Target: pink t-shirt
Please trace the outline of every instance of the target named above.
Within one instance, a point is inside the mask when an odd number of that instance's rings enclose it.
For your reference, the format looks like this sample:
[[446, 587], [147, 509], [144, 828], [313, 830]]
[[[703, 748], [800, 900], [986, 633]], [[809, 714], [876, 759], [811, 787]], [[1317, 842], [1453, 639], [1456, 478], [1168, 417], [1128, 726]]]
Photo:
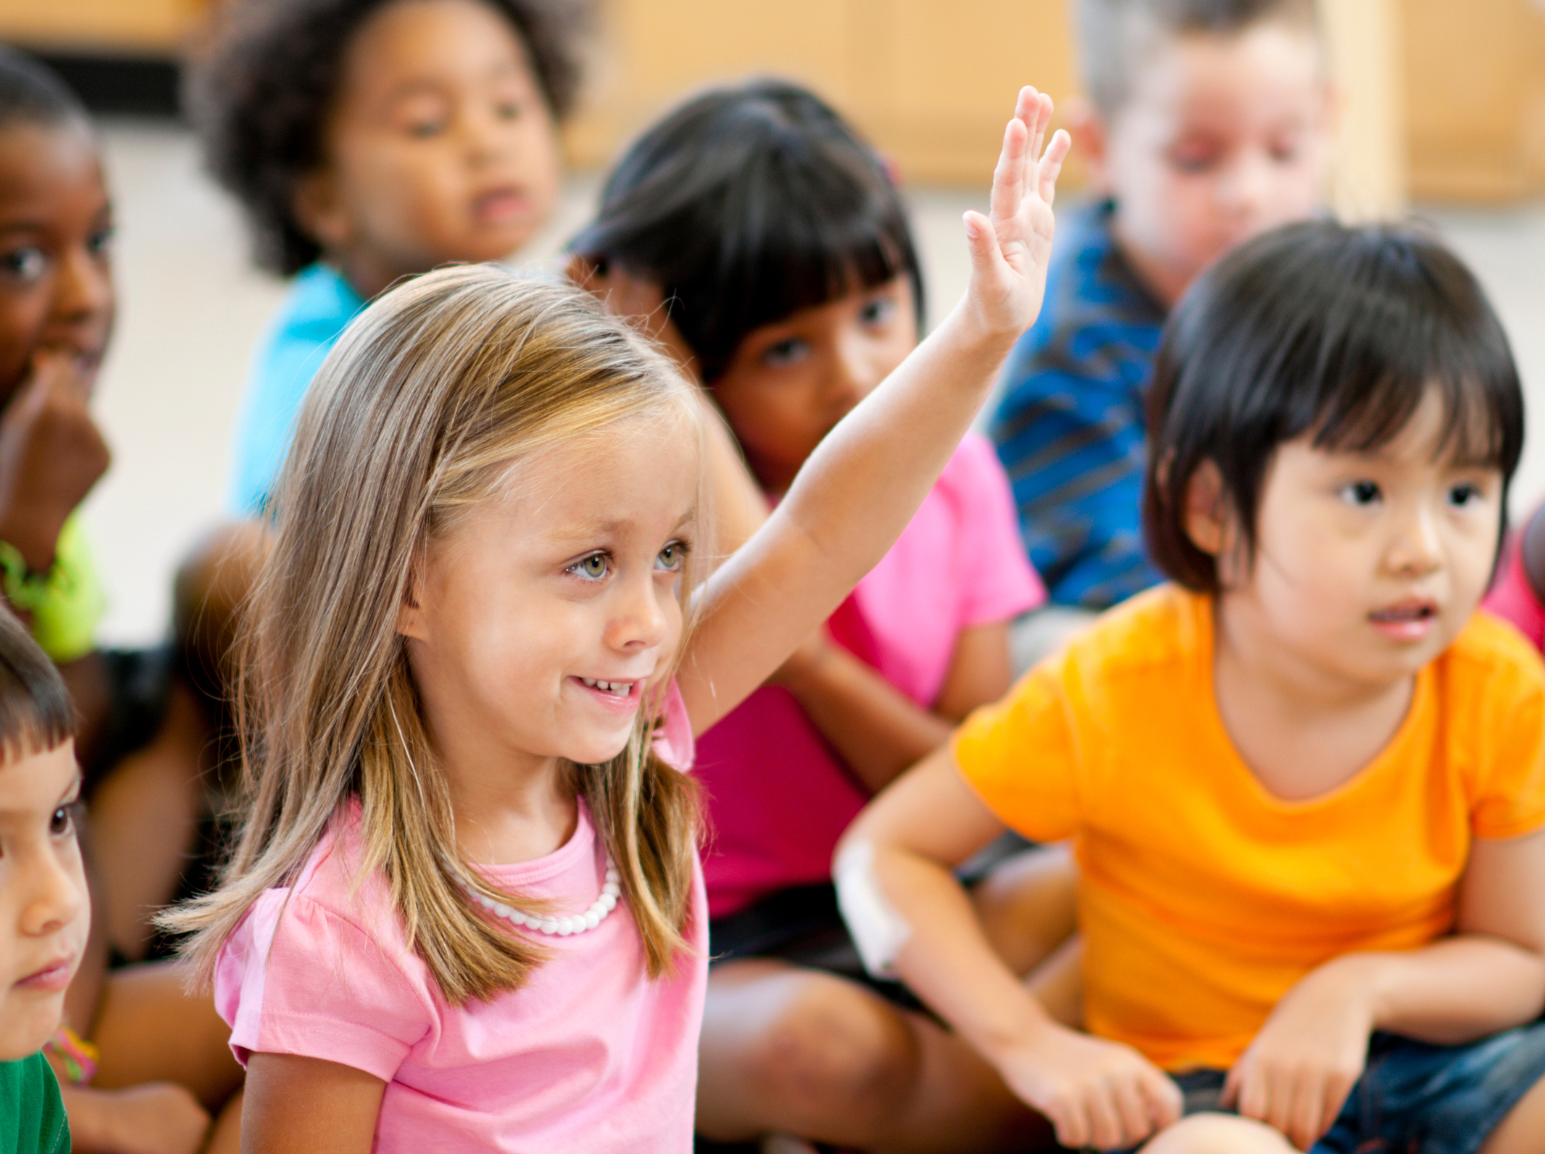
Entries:
[[[231, 1046], [243, 1064], [251, 1051], [309, 1056], [360, 1069], [387, 1081], [372, 1149], [410, 1154], [486, 1151], [577, 1154], [688, 1154], [692, 1147], [697, 1048], [706, 984], [707, 928], [700, 871], [693, 880], [692, 956], [680, 958], [675, 978], [648, 979], [641, 940], [625, 901], [589, 933], [541, 939], [555, 954], [519, 990], [457, 1008], [446, 1004], [423, 962], [408, 948], [383, 875], [375, 872], [354, 889], [360, 840], [358, 803], [337, 817], [292, 888], [266, 891], [221, 950], [215, 977], [216, 1008], [232, 1027]], [[561, 849], [534, 862], [476, 867], [501, 889], [558, 900], [564, 910], [583, 911], [594, 902], [604, 881], [605, 853], [582, 804], [575, 833]], [[674, 765], [690, 767], [693, 742], [684, 709], [674, 688], [657, 750]]]
[[1545, 610], [1535, 592], [1524, 568], [1519, 534], [1513, 536], [1506, 544], [1496, 580], [1483, 602], [1483, 607], [1510, 622], [1521, 631], [1536, 648], [1545, 649]]
[[[973, 434], [965, 438], [899, 540], [827, 623], [832, 636], [919, 705], [932, 706], [943, 686], [961, 629], [1005, 621], [1043, 602], [1046, 593], [1025, 556], [1007, 479], [989, 441]], [[699, 739], [695, 776], [705, 785], [712, 827], [703, 862], [711, 917], [723, 917], [778, 889], [828, 880], [834, 844], [870, 797], [786, 690], [769, 686], [757, 691]]]

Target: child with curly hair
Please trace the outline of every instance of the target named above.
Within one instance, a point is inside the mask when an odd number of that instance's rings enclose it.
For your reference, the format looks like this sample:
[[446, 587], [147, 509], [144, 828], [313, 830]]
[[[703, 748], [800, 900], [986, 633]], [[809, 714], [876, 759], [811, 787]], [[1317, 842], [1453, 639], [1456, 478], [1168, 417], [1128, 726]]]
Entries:
[[264, 507], [290, 439], [291, 426], [313, 375], [347, 322], [373, 297], [397, 280], [449, 263], [497, 260], [518, 251], [548, 218], [557, 198], [560, 170], [557, 124], [571, 106], [578, 82], [575, 40], [583, 11], [574, 0], [240, 0], [195, 71], [190, 97], [209, 169], [245, 208], [260, 265], [294, 279], [288, 299], [255, 357], [237, 428], [231, 498], [235, 512], [248, 515]]

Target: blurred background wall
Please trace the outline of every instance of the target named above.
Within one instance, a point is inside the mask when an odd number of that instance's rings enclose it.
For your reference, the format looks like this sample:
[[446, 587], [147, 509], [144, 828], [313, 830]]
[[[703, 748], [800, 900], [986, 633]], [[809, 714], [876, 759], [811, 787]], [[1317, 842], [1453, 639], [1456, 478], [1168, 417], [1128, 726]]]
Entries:
[[[914, 182], [974, 182], [995, 157], [1006, 92], [1029, 80], [1060, 99], [1076, 91], [1066, 0], [601, 0], [590, 90], [570, 133], [571, 157], [579, 168], [603, 165], [623, 140], [686, 90], [709, 81], [759, 72], [786, 74], [811, 84], [854, 117]], [[1408, 200], [1483, 203], [1517, 200], [1545, 191], [1545, 7], [1537, 0], [1321, 0], [1343, 103], [1338, 201], [1358, 215], [1396, 209]], [[170, 66], [212, 0], [0, 0], [0, 39], [61, 56], [77, 73], [117, 69], [118, 88], [132, 89], [134, 64], [148, 89], [172, 90]]]

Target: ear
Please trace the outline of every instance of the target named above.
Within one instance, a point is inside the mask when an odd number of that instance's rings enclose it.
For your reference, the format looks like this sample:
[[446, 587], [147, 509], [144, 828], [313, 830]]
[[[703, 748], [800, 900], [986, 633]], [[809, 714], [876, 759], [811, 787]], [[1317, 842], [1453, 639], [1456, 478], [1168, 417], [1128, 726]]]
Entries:
[[293, 199], [292, 210], [300, 226], [326, 252], [338, 252], [348, 246], [352, 232], [350, 219], [344, 209], [336, 185], [336, 179], [330, 170], [322, 169], [302, 179], [297, 188]]
[[422, 566], [415, 562], [403, 602], [399, 607], [396, 625], [396, 633], [405, 637], [422, 641], [428, 639], [428, 631], [422, 610], [423, 596]]
[[1201, 462], [1191, 475], [1184, 496], [1184, 527], [1188, 537], [1196, 548], [1216, 559], [1221, 557], [1228, 542], [1230, 526], [1226, 499], [1223, 490], [1221, 474], [1215, 462], [1209, 459]]
[[1086, 97], [1074, 97], [1064, 103], [1059, 110], [1066, 128], [1073, 140], [1073, 149], [1088, 174], [1089, 186], [1101, 196], [1108, 196], [1110, 192], [1107, 161], [1109, 138], [1107, 125], [1093, 104]]

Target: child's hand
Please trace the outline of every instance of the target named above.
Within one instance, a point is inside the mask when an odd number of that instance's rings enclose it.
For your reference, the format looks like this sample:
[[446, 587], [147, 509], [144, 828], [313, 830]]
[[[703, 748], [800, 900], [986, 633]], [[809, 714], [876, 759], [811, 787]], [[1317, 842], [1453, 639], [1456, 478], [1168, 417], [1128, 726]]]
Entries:
[[1057, 179], [1071, 143], [1067, 133], [1059, 129], [1042, 153], [1042, 146], [1053, 109], [1052, 99], [1028, 86], [1020, 91], [1014, 119], [1009, 122], [993, 179], [989, 216], [967, 211], [964, 218], [972, 266], [965, 306], [984, 333], [1016, 338], [1033, 324], [1041, 308], [1054, 232], [1053, 204]]
[[1306, 976], [1279, 1002], [1251, 1044], [1229, 1073], [1222, 1103], [1235, 1106], [1241, 1115], [1266, 1123], [1281, 1132], [1300, 1149], [1307, 1150], [1329, 1129], [1365, 1066], [1368, 1043], [1375, 1022], [1365, 983], [1355, 965], [1332, 962]]
[[187, 1088], [173, 1083], [148, 1083], [117, 1090], [65, 1087], [64, 1096], [71, 1127], [74, 1149], [86, 1154], [195, 1154], [202, 1146], [212, 1120]]
[[16, 546], [32, 570], [43, 571], [50, 567], [61, 525], [107, 469], [111, 455], [88, 410], [89, 389], [73, 359], [61, 353], [41, 352], [35, 356], [28, 380], [16, 392], [0, 420], [0, 538]]
[[1059, 1144], [1072, 1148], [1116, 1149], [1136, 1145], [1179, 1119], [1183, 1098], [1175, 1082], [1131, 1047], [1091, 1036], [1050, 1023], [1035, 1040], [999, 1057], [995, 1063], [1010, 1089], [1054, 1124]]

